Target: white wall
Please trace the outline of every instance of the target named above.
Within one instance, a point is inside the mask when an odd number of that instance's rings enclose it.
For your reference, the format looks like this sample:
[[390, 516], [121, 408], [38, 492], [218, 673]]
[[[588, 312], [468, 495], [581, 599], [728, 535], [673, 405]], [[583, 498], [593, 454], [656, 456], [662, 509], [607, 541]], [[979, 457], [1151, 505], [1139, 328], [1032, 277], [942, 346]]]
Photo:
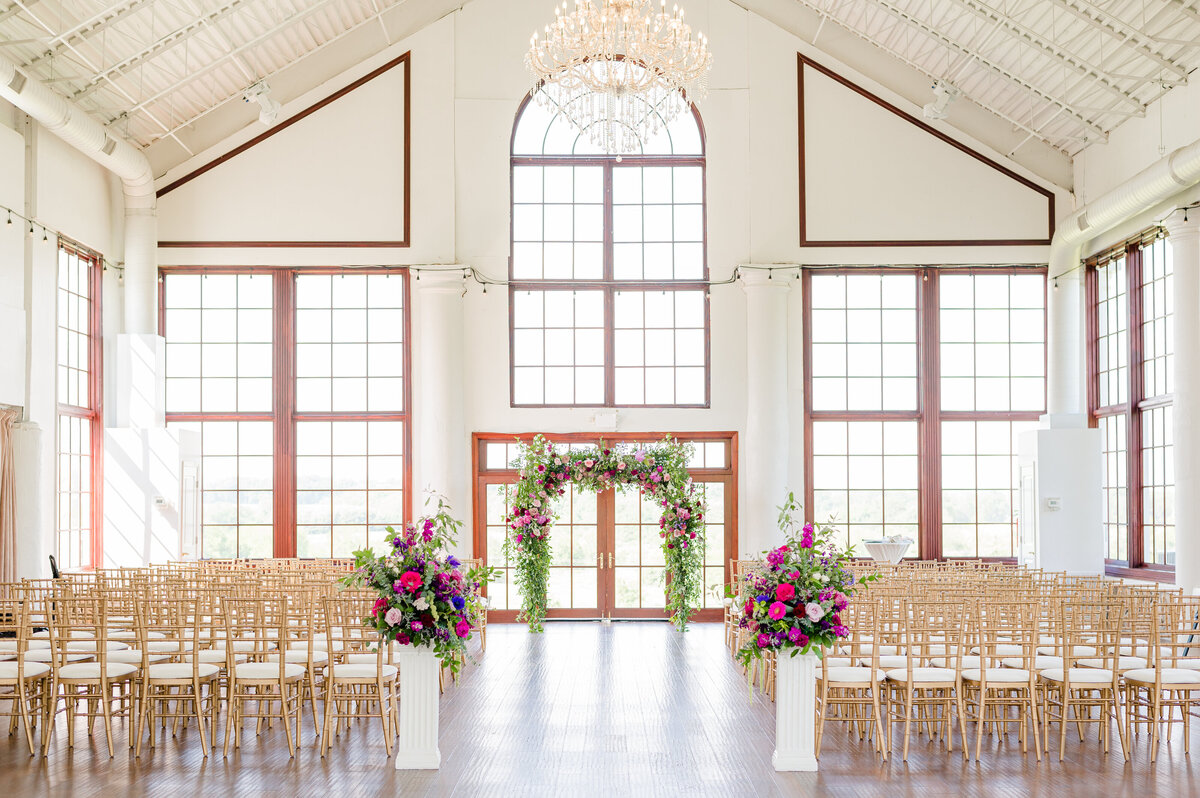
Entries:
[[[509, 248], [509, 144], [515, 113], [531, 82], [522, 62], [531, 32], [547, 23], [551, 9], [543, 0], [476, 0], [285, 107], [281, 119], [310, 105], [402, 52], [412, 51], [412, 246], [404, 249], [159, 249], [160, 264], [258, 264], [287, 265], [463, 263], [499, 279], [507, 276]], [[802, 52], [919, 118], [921, 110], [729, 0], [688, 0], [688, 22], [709, 35], [714, 58], [708, 98], [699, 105], [707, 135], [708, 257], [712, 280], [725, 280], [740, 263], [1038, 263], [1046, 261], [1046, 247], [800, 248], [798, 234], [796, 52]], [[485, 295], [472, 284], [465, 299], [465, 434], [444, 444], [467, 453], [470, 432], [594, 431], [593, 409], [515, 409], [508, 406], [508, 300], [506, 290], [493, 288]], [[706, 410], [619, 409], [619, 431], [746, 430], [746, 300], [740, 285], [714, 286], [711, 301], [711, 408]], [[185, 187], [165, 195], [160, 207], [161, 238], [170, 239], [178, 229], [192, 238], [230, 238], [209, 227], [204, 207], [216, 198], [183, 202]], [[791, 415], [801, 419], [800, 292], [798, 283], [791, 292], [788, 350]], [[355, 229], [356, 215], [336, 203], [327, 202], [311, 238], [342, 238], [337, 231]], [[166, 185], [261, 132], [255, 125], [164, 175], [159, 184]], [[789, 483], [798, 490], [803, 480], [802, 424], [791, 426]], [[331, 127], [350, 131], [359, 121], [340, 100], [319, 112]], [[212, 171], [232, 185], [256, 173], [243, 154]], [[940, 122], [932, 124], [1041, 185], [1050, 185]], [[933, 219], [926, 231], [957, 240], [959, 219]], [[424, 488], [419, 447], [413, 446], [414, 490]], [[464, 471], [460, 486], [438, 486], [453, 496], [469, 497], [469, 474]], [[981, 236], [1008, 237], [1007, 229], [992, 230], [986, 220], [973, 222]], [[400, 146], [399, 138], [374, 140], [370, 147]], [[370, 159], [386, 162], [395, 152], [370, 151]], [[416, 381], [429, 370], [417, 358], [413, 368]], [[391, 187], [377, 176], [376, 191], [386, 198]], [[987, 190], [991, 177], [981, 185], [956, 186], [956, 190]], [[1070, 210], [1069, 196], [1058, 193], [1058, 208]], [[455, 511], [466, 519], [471, 511], [464, 499]], [[886, 206], [869, 208], [882, 217], [896, 210]], [[362, 152], [346, 157], [346, 165], [362, 162]], [[270, 148], [281, 134], [254, 148]], [[280, 202], [301, 203], [303, 198], [280, 198]]]
[[[42, 428], [39, 479], [40, 529], [18, 525], [18, 561], [24, 568], [33, 563], [37, 569], [22, 571], [21, 576], [48, 576], [45, 555], [55, 552], [54, 527], [55, 523], [56, 331], [57, 249], [53, 235], [44, 242], [41, 224], [107, 255], [113, 250], [112, 220], [121, 210], [113, 205], [112, 181], [107, 171], [34, 125], [29, 148], [25, 145], [25, 117], [0, 100], [0, 203], [36, 218], [38, 225], [32, 238], [18, 219], [8, 228], [5, 217], [0, 224], [0, 333], [5, 336], [0, 362], [0, 402], [24, 407], [24, 421], [34, 422]], [[7, 336], [14, 329], [13, 345]]]

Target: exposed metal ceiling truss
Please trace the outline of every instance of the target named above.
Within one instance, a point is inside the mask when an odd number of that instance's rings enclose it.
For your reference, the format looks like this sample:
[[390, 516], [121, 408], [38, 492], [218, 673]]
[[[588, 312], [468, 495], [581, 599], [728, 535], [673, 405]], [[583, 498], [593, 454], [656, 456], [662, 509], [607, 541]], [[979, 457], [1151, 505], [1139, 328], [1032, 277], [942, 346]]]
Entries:
[[1200, 61], [1200, 2], [1191, 0], [797, 0], [821, 15], [822, 23], [831, 22], [868, 41], [932, 79], [947, 82], [971, 100], [1027, 134], [1021, 144], [1038, 138], [1072, 157], [1091, 143], [1106, 140], [1109, 133], [1128, 118], [1144, 116], [1146, 107], [1172, 87], [1185, 83]]
[[[1106, 136], [1129, 117], [1143, 116], [1147, 105], [1187, 78], [1200, 63], [1200, 0], [794, 0], [815, 11], [822, 19], [866, 40], [933, 80], [944, 81], [1024, 135], [1010, 155], [1030, 140], [1041, 140], [1070, 156]], [[162, 141], [176, 147], [175, 163], [211, 143], [195, 134], [195, 125], [258, 81], [268, 79], [353, 32], [375, 23], [381, 27], [380, 47], [392, 41], [384, 17], [409, 0], [0, 0], [0, 49], [34, 77], [48, 83], [119, 134], [147, 149]], [[307, 82], [315, 87], [333, 74], [313, 74]]]

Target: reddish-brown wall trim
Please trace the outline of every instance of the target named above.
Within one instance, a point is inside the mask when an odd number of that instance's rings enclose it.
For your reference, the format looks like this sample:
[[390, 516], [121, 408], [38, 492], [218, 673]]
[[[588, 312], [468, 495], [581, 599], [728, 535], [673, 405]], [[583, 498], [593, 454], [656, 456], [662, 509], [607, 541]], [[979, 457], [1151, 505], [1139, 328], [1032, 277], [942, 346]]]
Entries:
[[267, 139], [399, 65], [404, 63], [404, 139], [403, 162], [404, 166], [403, 185], [403, 239], [398, 241], [360, 241], [352, 242], [330, 241], [160, 241], [159, 247], [356, 247], [410, 247], [411, 163], [411, 53], [410, 50], [251, 139], [158, 190], [156, 196], [161, 197]]
[[[1055, 197], [1053, 192], [1038, 185], [985, 155], [916, 118], [880, 97], [802, 54], [797, 52], [799, 200], [799, 234], [801, 247], [876, 247], [899, 246], [1040, 246], [1049, 245], [1055, 229]], [[808, 237], [806, 211], [805, 124], [804, 97], [804, 71], [805, 65], [814, 69], [951, 146], [972, 157], [1039, 194], [1047, 198], [1048, 232], [1044, 239], [964, 239], [960, 240], [940, 239], [914, 240], [813, 240]]]

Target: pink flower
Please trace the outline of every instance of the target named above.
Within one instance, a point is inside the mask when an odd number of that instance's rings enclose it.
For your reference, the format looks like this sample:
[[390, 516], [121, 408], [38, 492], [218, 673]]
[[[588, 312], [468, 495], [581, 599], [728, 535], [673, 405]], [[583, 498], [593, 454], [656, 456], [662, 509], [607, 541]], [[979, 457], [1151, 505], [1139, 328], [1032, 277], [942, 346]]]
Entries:
[[414, 633], [419, 632], [423, 630], [424, 626], [421, 621], [413, 621], [411, 624], [411, 629]]
[[795, 589], [791, 584], [783, 583], [778, 585], [775, 591], [776, 599], [779, 601], [784, 602], [792, 600], [795, 595]]
[[809, 602], [805, 607], [805, 613], [809, 620], [815, 622], [819, 620], [824, 616], [825, 612], [821, 605], [815, 602]]
[[787, 606], [780, 601], [776, 601], [771, 604], [768, 609], [768, 617], [774, 620], [782, 619], [787, 613]]
[[772, 643], [772, 639], [770, 635], [765, 633], [760, 633], [757, 638], [757, 643], [760, 649], [770, 647]]
[[798, 627], [794, 627], [789, 630], [787, 634], [789, 642], [790, 642], [798, 647], [802, 647], [808, 644], [809, 639]]
[[403, 588], [411, 593], [416, 591], [423, 585], [423, 579], [421, 575], [415, 571], [410, 570], [401, 575], [399, 581]]
[[387, 599], [380, 597], [375, 601], [372, 611], [372, 615], [378, 615], [381, 610], [388, 605]]
[[800, 573], [797, 571], [792, 571], [787, 574], [787, 577], [792, 580], [796, 580], [800, 577]]
[[460, 619], [455, 626], [455, 633], [460, 638], [465, 638], [470, 634], [471, 628], [470, 624], [466, 620]]
[[393, 607], [386, 612], [385, 619], [386, 623], [390, 626], [394, 626], [402, 620], [403, 614], [399, 608]]

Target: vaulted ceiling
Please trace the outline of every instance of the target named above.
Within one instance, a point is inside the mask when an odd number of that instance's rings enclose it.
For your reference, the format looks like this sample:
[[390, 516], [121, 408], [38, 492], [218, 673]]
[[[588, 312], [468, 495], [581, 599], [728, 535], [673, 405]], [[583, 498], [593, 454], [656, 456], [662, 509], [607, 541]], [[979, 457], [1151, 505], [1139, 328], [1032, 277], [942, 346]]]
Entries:
[[[950, 107], [947, 121], [1056, 182], [1069, 186], [1070, 159], [1132, 117], [1145, 116], [1147, 105], [1183, 81], [1200, 63], [1200, 0], [734, 0], [793, 32], [919, 105], [932, 100], [931, 82], [941, 80], [961, 95]], [[274, 98], [286, 102], [458, 7], [464, 0], [0, 0], [0, 51], [123, 136], [145, 148], [160, 173], [243, 127], [252, 116], [236, 105], [245, 90], [257, 81], [269, 79]]]

